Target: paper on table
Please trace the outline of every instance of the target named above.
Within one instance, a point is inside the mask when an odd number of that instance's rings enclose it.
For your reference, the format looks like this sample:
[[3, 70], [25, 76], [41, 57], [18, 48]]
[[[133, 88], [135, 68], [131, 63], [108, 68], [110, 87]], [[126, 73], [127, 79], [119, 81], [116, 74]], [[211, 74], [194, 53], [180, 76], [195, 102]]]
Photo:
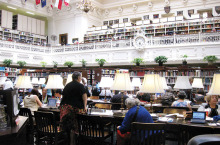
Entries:
[[175, 115], [179, 118], [183, 118], [185, 116], [183, 114], [175, 113], [174, 114], [170, 114], [166, 115], [166, 117], [170, 117], [174, 115]]
[[213, 118], [211, 117], [206, 117], [206, 121], [213, 121]]

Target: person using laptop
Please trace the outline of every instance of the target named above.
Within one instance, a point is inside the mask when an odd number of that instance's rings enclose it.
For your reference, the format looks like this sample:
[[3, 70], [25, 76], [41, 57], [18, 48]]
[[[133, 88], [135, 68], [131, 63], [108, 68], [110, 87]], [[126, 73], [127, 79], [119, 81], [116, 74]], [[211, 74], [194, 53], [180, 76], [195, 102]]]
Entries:
[[205, 105], [202, 104], [198, 109], [198, 111], [206, 111], [208, 112], [208, 116], [211, 117], [215, 116], [220, 115], [220, 105], [217, 105], [218, 101], [218, 96], [216, 95], [208, 95], [210, 96], [206, 96], [206, 98], [207, 104]]
[[40, 101], [38, 97], [39, 93], [37, 89], [32, 89], [30, 94], [27, 96], [25, 96], [24, 101], [24, 107], [26, 107], [30, 109], [32, 114], [33, 115], [34, 115], [34, 111], [37, 111], [39, 107], [43, 106], [42, 105], [42, 102]]

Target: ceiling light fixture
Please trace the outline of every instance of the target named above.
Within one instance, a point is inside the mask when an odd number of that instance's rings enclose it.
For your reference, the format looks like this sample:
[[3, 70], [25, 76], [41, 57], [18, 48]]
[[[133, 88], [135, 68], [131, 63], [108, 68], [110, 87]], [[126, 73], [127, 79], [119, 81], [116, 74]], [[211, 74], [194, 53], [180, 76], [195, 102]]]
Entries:
[[87, 13], [93, 8], [90, 0], [82, 0], [80, 4], [77, 4], [77, 8], [79, 8], [83, 11]]
[[32, 15], [36, 15], [34, 13], [30, 12], [25, 12]]
[[6, 7], [12, 9], [17, 10], [17, 8], [9, 6]]

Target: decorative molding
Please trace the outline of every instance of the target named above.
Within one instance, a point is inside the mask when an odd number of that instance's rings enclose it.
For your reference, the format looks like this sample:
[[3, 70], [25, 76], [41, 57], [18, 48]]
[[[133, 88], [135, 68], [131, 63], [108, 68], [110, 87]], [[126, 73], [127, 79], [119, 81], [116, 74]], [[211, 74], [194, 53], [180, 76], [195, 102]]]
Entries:
[[21, 0], [21, 2], [24, 6], [26, 3], [26, 1], [25, 0]]
[[166, 0], [164, 1], [166, 6], [168, 6], [170, 4], [169, 0]]
[[139, 7], [135, 4], [133, 4], [133, 12], [136, 12], [138, 8]]
[[122, 13], [123, 12], [123, 8], [121, 7], [122, 6], [118, 7], [118, 13]]
[[152, 8], [153, 7], [153, 3], [152, 2], [148, 2], [148, 8]]

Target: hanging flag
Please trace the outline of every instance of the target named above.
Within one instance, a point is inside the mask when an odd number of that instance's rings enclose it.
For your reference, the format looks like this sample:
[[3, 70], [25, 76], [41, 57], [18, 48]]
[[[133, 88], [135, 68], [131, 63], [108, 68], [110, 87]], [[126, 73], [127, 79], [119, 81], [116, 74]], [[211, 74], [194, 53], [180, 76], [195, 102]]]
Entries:
[[50, 6], [53, 10], [53, 0], [50, 0]]
[[46, 0], [41, 0], [42, 9], [45, 5], [46, 7]]
[[67, 7], [69, 5], [69, 1], [71, 0], [64, 0], [64, 3]]
[[40, 4], [40, 0], [36, 0], [36, 5]]
[[62, 4], [62, 0], [56, 0], [55, 7], [56, 7], [61, 10]]

